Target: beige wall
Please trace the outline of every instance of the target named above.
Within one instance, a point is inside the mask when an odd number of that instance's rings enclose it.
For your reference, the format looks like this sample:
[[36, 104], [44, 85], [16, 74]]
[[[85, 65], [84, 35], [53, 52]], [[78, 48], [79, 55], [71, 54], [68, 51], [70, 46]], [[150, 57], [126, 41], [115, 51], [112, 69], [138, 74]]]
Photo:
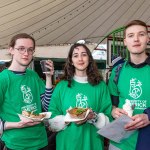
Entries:
[[[50, 58], [66, 58], [71, 45], [66, 45], [62, 46], [48, 46], [36, 47], [34, 55], [35, 57]], [[11, 55], [10, 57], [9, 53], [7, 49], [3, 49], [1, 50], [0, 51], [0, 60], [6, 60], [11, 59]], [[91, 51], [95, 48], [95, 45], [87, 45]]]
[[10, 57], [9, 53], [7, 49], [3, 49], [1, 50], [0, 51], [0, 60], [10, 60], [11, 59], [11, 55]]

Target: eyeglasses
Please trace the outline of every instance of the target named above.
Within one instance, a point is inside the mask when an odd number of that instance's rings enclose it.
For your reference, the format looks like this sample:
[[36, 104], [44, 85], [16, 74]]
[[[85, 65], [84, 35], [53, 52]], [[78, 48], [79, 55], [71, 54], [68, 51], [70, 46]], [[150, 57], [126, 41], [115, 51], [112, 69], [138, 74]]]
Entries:
[[35, 51], [33, 48], [32, 48], [18, 47], [20, 48], [13, 48], [18, 50], [20, 54], [24, 54], [27, 50], [28, 54], [32, 55]]

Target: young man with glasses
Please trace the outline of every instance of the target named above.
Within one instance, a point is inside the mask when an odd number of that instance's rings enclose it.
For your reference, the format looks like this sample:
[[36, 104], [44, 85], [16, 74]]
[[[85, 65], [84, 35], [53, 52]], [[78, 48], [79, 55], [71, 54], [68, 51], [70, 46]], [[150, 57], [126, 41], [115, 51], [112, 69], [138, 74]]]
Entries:
[[35, 40], [29, 35], [25, 33], [21, 33], [14, 36], [11, 40], [9, 46], [9, 51], [12, 56], [12, 62], [9, 68], [0, 73], [0, 118], [2, 119], [1, 123], [1, 127], [2, 141], [4, 141], [7, 149], [20, 150], [26, 149], [27, 150], [47, 150], [47, 136], [44, 124], [41, 122], [34, 122], [33, 120], [24, 118], [19, 118], [18, 114], [21, 114], [24, 110], [38, 114], [42, 112], [42, 110], [47, 111], [49, 100], [50, 102], [52, 91], [52, 83], [51, 79], [54, 71], [53, 62], [49, 60], [47, 62], [46, 67], [50, 69], [50, 73], [46, 73], [46, 86], [37, 74], [33, 71], [27, 68], [31, 62], [33, 58], [33, 54], [35, 51]]

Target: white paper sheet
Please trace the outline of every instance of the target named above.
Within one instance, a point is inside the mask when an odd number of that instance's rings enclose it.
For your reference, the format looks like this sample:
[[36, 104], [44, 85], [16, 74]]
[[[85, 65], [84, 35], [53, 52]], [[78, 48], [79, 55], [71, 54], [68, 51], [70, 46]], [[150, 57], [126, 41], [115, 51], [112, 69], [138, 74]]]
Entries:
[[135, 130], [131, 131], [126, 131], [124, 128], [125, 124], [129, 123], [129, 122], [133, 120], [129, 117], [125, 115], [123, 115], [114, 121], [108, 124], [98, 131], [98, 135], [99, 134], [115, 142], [119, 143], [124, 139], [128, 138], [129, 136], [135, 132]]

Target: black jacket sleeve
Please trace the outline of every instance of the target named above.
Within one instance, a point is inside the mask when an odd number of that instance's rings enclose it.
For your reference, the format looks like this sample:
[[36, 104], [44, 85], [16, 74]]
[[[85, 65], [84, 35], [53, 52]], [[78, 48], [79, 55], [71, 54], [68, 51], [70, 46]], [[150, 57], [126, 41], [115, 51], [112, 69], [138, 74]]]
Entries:
[[117, 96], [111, 95], [112, 105], [118, 107], [119, 103], [119, 96]]

